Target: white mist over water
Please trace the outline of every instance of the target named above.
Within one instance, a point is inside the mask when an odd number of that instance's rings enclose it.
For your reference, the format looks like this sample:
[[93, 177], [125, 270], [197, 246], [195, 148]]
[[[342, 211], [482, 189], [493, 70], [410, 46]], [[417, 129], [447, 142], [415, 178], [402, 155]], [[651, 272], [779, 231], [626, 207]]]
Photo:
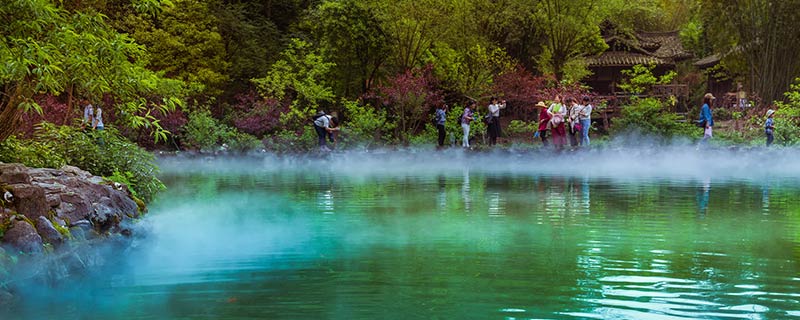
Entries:
[[442, 151], [404, 151], [338, 152], [309, 156], [284, 156], [268, 155], [237, 158], [215, 157], [189, 159], [182, 157], [163, 158], [160, 162], [163, 171], [171, 173], [249, 173], [287, 171], [319, 172], [345, 176], [450, 174], [468, 171], [493, 174], [564, 176], [619, 179], [713, 179], [717, 181], [734, 180], [761, 180], [767, 178], [800, 178], [800, 149], [778, 149], [728, 150], [722, 149], [700, 150], [687, 146], [668, 146], [569, 151], [558, 154], [551, 152], [517, 152], [501, 150], [492, 152], [465, 152], [459, 149], [450, 149]]

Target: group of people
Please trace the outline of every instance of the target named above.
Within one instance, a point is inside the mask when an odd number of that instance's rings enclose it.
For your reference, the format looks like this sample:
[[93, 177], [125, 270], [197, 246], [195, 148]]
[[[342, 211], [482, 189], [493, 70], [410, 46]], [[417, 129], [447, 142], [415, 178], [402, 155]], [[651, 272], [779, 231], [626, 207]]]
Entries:
[[103, 112], [101, 106], [94, 107], [88, 100], [84, 99], [80, 103], [84, 105], [83, 116], [83, 120], [80, 127], [85, 130], [88, 126], [95, 130], [100, 130], [101, 132], [104, 128], [103, 117]]
[[[584, 96], [581, 104], [572, 98], [567, 98], [563, 105], [561, 95], [557, 95], [549, 107], [543, 102], [536, 103], [536, 107], [541, 108], [539, 112], [538, 130], [534, 137], [539, 137], [544, 145], [548, 147], [548, 131], [553, 136], [553, 144], [557, 150], [562, 150], [567, 142], [567, 136], [572, 147], [585, 146], [590, 145], [589, 131], [591, 124], [591, 114], [593, 107], [591, 100], [588, 96]], [[506, 101], [492, 97], [487, 108], [487, 113], [484, 119], [487, 125], [488, 142], [491, 147], [497, 143], [497, 138], [501, 135], [500, 116], [500, 110], [506, 108]], [[478, 104], [473, 100], [464, 110], [459, 119], [463, 134], [461, 146], [465, 148], [470, 148], [470, 123], [475, 120], [475, 112]], [[436, 113], [437, 128], [439, 136], [438, 142], [440, 147], [444, 146], [445, 133], [444, 129], [446, 106], [438, 107]]]
[[[562, 101], [561, 95], [556, 95], [549, 107], [543, 102], [539, 102], [534, 106], [539, 109], [538, 130], [533, 136], [540, 138], [544, 146], [551, 145], [547, 137], [552, 137], [552, 144], [557, 151], [563, 150], [568, 143], [573, 148], [589, 146], [590, 142], [589, 132], [591, 125], [591, 115], [594, 108], [590, 96], [582, 96], [580, 101], [572, 97], [568, 97]], [[336, 134], [340, 129], [338, 117], [320, 112], [313, 118], [320, 148], [324, 151], [330, 151], [327, 145], [327, 141], [334, 143]], [[487, 113], [483, 119], [487, 126], [488, 144], [493, 147], [497, 142], [497, 138], [501, 135], [500, 110], [506, 108], [506, 101], [492, 97], [487, 108]], [[698, 144], [698, 149], [706, 145], [713, 135], [714, 120], [711, 107], [715, 98], [710, 92], [704, 95], [697, 126], [703, 129], [703, 137]], [[462, 148], [470, 148], [470, 124], [476, 120], [478, 104], [473, 100], [465, 107], [463, 112], [458, 118], [463, 133], [461, 144]], [[447, 106], [443, 104], [438, 106], [435, 113], [434, 120], [438, 135], [438, 148], [443, 148], [445, 144], [446, 133], [445, 129]], [[773, 118], [775, 111], [771, 109], [766, 112], [767, 119], [765, 123], [766, 144], [768, 147], [773, 143], [775, 126]], [[98, 127], [102, 131], [102, 113], [98, 107], [95, 116], [99, 121], [92, 121], [94, 127]], [[87, 105], [85, 112], [85, 118], [92, 119], [92, 105]]]
[[[716, 98], [710, 93], [706, 93], [703, 98], [703, 104], [701, 108], [697, 125], [703, 129], [703, 137], [698, 144], [697, 148], [699, 149], [705, 146], [712, 137], [714, 124], [712, 109], [713, 102]], [[767, 147], [771, 146], [774, 140], [774, 133], [775, 127], [774, 118], [775, 110], [769, 109], [766, 113], [767, 118], [764, 123], [764, 130], [766, 137], [766, 145]]]
[[573, 148], [590, 145], [589, 131], [591, 124], [591, 113], [594, 107], [589, 96], [583, 96], [580, 103], [575, 98], [567, 97], [562, 105], [562, 99], [560, 95], [556, 95], [553, 102], [549, 107], [543, 102], [536, 103], [536, 107], [541, 109], [539, 113], [538, 132], [536, 133], [546, 147], [548, 143], [547, 135], [549, 130], [553, 140], [552, 142], [556, 150], [563, 150], [566, 144], [568, 138], [570, 144]]

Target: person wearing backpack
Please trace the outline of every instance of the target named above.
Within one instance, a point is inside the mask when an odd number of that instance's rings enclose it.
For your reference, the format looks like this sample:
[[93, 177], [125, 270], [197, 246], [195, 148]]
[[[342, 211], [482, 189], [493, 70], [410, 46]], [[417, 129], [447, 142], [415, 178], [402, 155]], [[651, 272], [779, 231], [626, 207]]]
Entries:
[[318, 143], [321, 151], [331, 151], [331, 149], [327, 146], [326, 137], [333, 143], [334, 139], [333, 133], [339, 130], [338, 125], [338, 118], [334, 116], [326, 114], [322, 111], [321, 111], [314, 115], [314, 122], [313, 122], [315, 130], [318, 136]]
[[470, 148], [469, 141], [470, 128], [470, 124], [474, 119], [474, 109], [478, 106], [473, 100], [470, 105], [465, 108], [462, 114], [459, 118], [460, 126], [461, 124], [463, 134], [462, 141], [462, 147], [466, 148]]
[[447, 106], [446, 104], [442, 104], [436, 107], [435, 122], [438, 133], [438, 148], [443, 148], [446, 134], [445, 129], [446, 116]]

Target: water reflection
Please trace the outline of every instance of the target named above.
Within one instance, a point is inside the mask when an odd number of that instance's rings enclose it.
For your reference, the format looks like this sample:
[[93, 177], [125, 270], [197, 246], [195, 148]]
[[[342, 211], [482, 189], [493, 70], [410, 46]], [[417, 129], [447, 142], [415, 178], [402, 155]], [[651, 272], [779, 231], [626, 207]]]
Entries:
[[[151, 209], [150, 218], [158, 228], [159, 237], [132, 264], [135, 270], [94, 276], [91, 290], [107, 293], [104, 304], [115, 307], [97, 311], [85, 306], [87, 299], [59, 300], [57, 308], [18, 313], [6, 318], [258, 318], [281, 319], [318, 318], [351, 319], [397, 318], [410, 319], [454, 318], [577, 319], [784, 318], [800, 316], [800, 268], [797, 182], [781, 180], [763, 183], [721, 181], [708, 179], [615, 179], [584, 176], [488, 173], [467, 168], [435, 173], [358, 172], [327, 174], [282, 168], [247, 174], [180, 174], [164, 177], [170, 188]], [[706, 219], [696, 219], [700, 210]]]

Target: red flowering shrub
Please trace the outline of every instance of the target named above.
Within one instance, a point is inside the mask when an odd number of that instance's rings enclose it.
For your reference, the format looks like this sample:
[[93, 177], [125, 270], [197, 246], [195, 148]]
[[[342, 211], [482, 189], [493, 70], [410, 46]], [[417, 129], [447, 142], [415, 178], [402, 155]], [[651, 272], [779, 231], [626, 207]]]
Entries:
[[432, 113], [436, 105], [443, 103], [443, 97], [432, 74], [432, 67], [428, 66], [424, 68], [410, 69], [391, 77], [384, 83], [368, 94], [366, 98], [377, 101], [390, 110], [390, 117], [397, 120], [396, 134], [404, 143], [408, 143], [408, 135], [419, 131]]
[[280, 119], [281, 113], [289, 109], [278, 100], [270, 98], [261, 98], [254, 90], [244, 94], [240, 94], [235, 97], [236, 103], [231, 106], [234, 115], [232, 121], [234, 126], [241, 131], [258, 137], [262, 137], [268, 133], [275, 132], [281, 126]]

